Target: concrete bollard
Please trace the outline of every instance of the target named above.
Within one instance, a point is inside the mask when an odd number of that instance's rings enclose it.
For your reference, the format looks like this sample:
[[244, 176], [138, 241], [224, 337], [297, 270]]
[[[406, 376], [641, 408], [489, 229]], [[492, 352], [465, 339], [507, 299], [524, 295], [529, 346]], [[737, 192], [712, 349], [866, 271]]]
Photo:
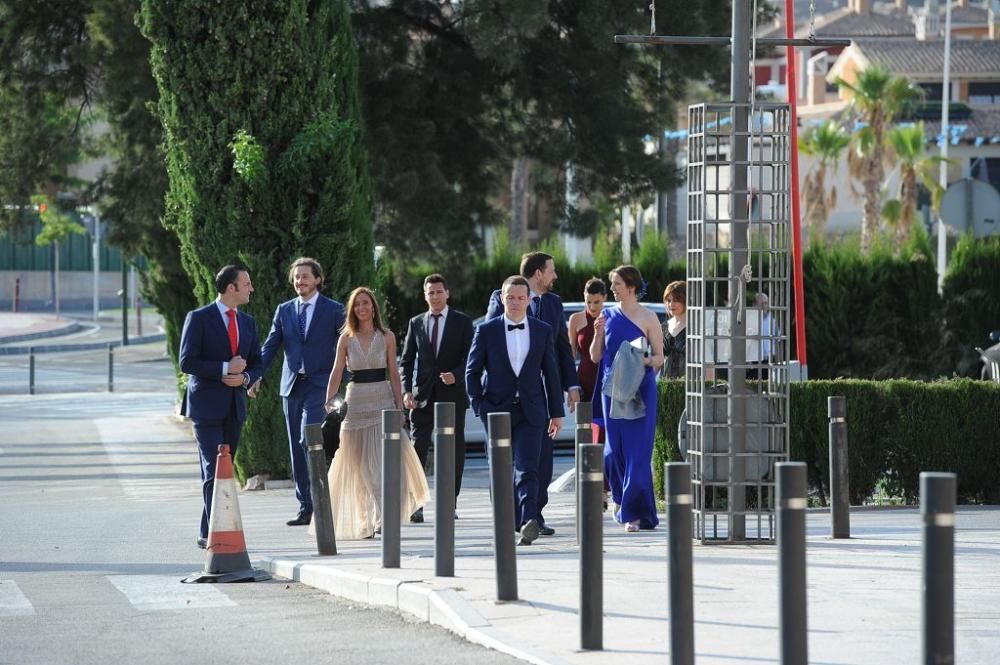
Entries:
[[779, 572], [779, 599], [780, 665], [808, 665], [806, 594], [806, 464], [799, 462], [776, 463], [778, 508], [777, 525], [777, 537]]
[[308, 449], [308, 460], [312, 505], [313, 503], [313, 523], [315, 527], [318, 553], [323, 556], [337, 555], [336, 541], [324, 446], [324, 437], [321, 423], [306, 424], [304, 428]]
[[[581, 520], [581, 504], [579, 498], [581, 494], [581, 446], [592, 444], [593, 440], [592, 420], [593, 406], [591, 402], [580, 402], [576, 406], [575, 453], [575, 490], [577, 499], [576, 504], [577, 544], [581, 542], [580, 528]], [[602, 492], [603, 490], [603, 479], [602, 481]]]
[[441, 577], [454, 577], [455, 537], [455, 425], [455, 404], [450, 402], [440, 402], [435, 404], [434, 454], [435, 472], [435, 498], [434, 553], [435, 575]]
[[579, 513], [578, 530], [580, 542], [580, 640], [581, 650], [603, 650], [603, 469], [603, 457], [604, 445], [585, 443], [577, 447], [579, 469], [577, 482], [578, 492], [577, 508]]
[[691, 470], [690, 463], [670, 462], [665, 465], [665, 481], [668, 528], [668, 575], [670, 630], [670, 665], [694, 665], [693, 561], [692, 544], [693, 536]]
[[831, 506], [831, 522], [832, 538], [839, 539], [850, 538], [850, 502], [846, 408], [846, 398], [842, 396], [828, 396], [829, 433], [829, 455]]
[[401, 498], [402, 483], [401, 476], [402, 457], [401, 438], [402, 412], [394, 409], [382, 410], [383, 453], [382, 464], [382, 494], [381, 498], [382, 528], [382, 568], [400, 568]]
[[954, 532], [957, 479], [954, 473], [922, 472], [920, 476], [920, 504], [923, 521], [922, 554], [922, 662], [926, 665], [954, 664]]
[[107, 348], [108, 352], [107, 364], [108, 378], [108, 392], [114, 392], [114, 346], [110, 343]]
[[516, 559], [514, 534], [516, 528], [514, 514], [513, 481], [513, 467], [511, 443], [511, 429], [510, 414], [506, 412], [488, 414], [489, 463], [494, 527], [494, 553], [498, 600], [504, 601], [518, 600]]
[[36, 376], [36, 357], [34, 347], [29, 347], [29, 371], [28, 390], [30, 396], [36, 394], [35, 378]]

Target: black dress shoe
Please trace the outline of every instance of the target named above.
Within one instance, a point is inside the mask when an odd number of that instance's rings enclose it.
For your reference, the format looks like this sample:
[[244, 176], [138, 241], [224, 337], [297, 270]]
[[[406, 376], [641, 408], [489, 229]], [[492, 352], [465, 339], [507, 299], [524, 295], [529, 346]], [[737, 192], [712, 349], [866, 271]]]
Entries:
[[540, 525], [538, 531], [540, 536], [551, 536], [555, 534], [555, 529], [544, 525]]
[[206, 549], [207, 547], [207, 539], [205, 538], [199, 537], [197, 540], [197, 546], [202, 549]]
[[410, 516], [409, 521], [412, 523], [424, 523], [424, 519], [423, 508], [419, 508]]
[[529, 545], [539, 537], [539, 524], [534, 520], [530, 520], [521, 527], [520, 533], [521, 537], [518, 545]]
[[311, 521], [311, 513], [303, 513], [298, 515], [295, 519], [287, 521], [286, 524], [289, 526], [296, 526], [309, 525]]

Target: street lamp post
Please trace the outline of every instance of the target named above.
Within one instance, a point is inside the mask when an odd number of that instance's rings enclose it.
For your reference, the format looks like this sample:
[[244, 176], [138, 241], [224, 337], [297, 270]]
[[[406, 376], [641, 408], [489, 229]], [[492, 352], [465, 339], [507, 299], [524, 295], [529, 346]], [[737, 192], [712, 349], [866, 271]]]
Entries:
[[[946, 190], [948, 185], [948, 165], [947, 161], [949, 138], [950, 75], [951, 37], [951, 1], [947, 0], [946, 7], [944, 45], [944, 66], [942, 92], [942, 107], [940, 155], [943, 158], [939, 166], [939, 184], [942, 190]], [[938, 292], [942, 291], [947, 264], [947, 241], [944, 223], [939, 209], [937, 224], [937, 252]]]

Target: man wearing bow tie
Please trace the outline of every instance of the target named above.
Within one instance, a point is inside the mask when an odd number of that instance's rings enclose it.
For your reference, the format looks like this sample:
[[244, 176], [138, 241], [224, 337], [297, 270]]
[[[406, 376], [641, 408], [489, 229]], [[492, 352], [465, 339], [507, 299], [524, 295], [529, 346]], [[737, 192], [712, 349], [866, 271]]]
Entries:
[[[292, 471], [299, 508], [295, 518], [285, 523], [290, 526], [309, 525], [313, 513], [306, 443], [303, 424], [322, 424], [326, 416], [324, 406], [328, 379], [333, 367], [338, 338], [345, 319], [345, 309], [342, 304], [320, 294], [324, 278], [322, 266], [314, 258], [300, 257], [291, 264], [288, 278], [298, 296], [276, 307], [271, 329], [263, 345], [260, 375], [266, 373], [274, 360], [279, 349], [283, 347], [284, 355], [279, 393], [282, 398], [288, 438]], [[260, 388], [259, 381], [250, 388], [250, 396], [255, 397]]]
[[475, 332], [466, 369], [466, 384], [472, 408], [488, 429], [488, 414], [492, 412], [510, 412], [511, 418], [516, 527], [521, 535], [520, 544], [529, 545], [538, 537], [540, 528], [538, 498], [539, 466], [544, 436], [551, 437], [560, 430], [564, 413], [552, 328], [540, 319], [528, 317], [527, 310], [531, 301], [528, 281], [519, 275], [506, 278], [501, 290], [504, 315], [482, 323]]
[[[567, 403], [572, 412], [580, 398], [581, 392], [566, 328], [566, 323], [562, 299], [550, 291], [558, 277], [552, 255], [542, 252], [530, 252], [523, 255], [520, 266], [520, 274], [528, 283], [530, 300], [527, 311], [528, 316], [545, 322], [552, 328], [558, 373], [556, 388], [567, 393]], [[548, 502], [548, 487], [553, 477], [553, 436], [546, 435], [543, 439], [539, 470], [538, 496], [539, 528], [541, 535], [548, 536], [555, 534], [555, 529], [546, 524], [542, 512]], [[500, 289], [490, 296], [486, 321], [501, 316], [504, 310]]]
[[243, 423], [247, 414], [247, 387], [259, 378], [261, 350], [255, 320], [248, 314], [238, 311], [238, 306], [248, 304], [253, 289], [248, 271], [240, 266], [230, 265], [221, 269], [214, 279], [218, 297], [213, 303], [188, 313], [183, 327], [180, 344], [180, 368], [189, 378], [181, 413], [192, 419], [200, 453], [203, 495], [203, 508], [197, 545], [204, 548], [207, 542], [218, 448], [226, 443], [235, 459]]

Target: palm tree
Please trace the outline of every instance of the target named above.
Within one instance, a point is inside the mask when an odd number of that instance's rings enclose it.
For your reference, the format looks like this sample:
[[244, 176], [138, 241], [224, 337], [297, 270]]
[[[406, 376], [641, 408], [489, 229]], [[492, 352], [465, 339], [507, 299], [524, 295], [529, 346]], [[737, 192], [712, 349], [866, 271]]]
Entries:
[[827, 170], [832, 167], [831, 176], [835, 175], [842, 152], [850, 144], [850, 138], [842, 126], [833, 120], [828, 120], [821, 125], [812, 127], [799, 140], [800, 152], [818, 159], [804, 180], [802, 196], [805, 203], [805, 219], [809, 233], [810, 242], [822, 242], [830, 212], [836, 207], [837, 193], [835, 184], [827, 190]]
[[917, 99], [922, 95], [922, 91], [904, 78], [894, 76], [882, 66], [871, 66], [859, 72], [854, 83], [850, 83], [838, 77], [837, 84], [851, 93], [853, 109], [862, 125], [853, 135], [853, 148], [849, 155], [849, 167], [853, 175], [861, 182], [864, 200], [862, 221], [861, 250], [867, 255], [878, 227], [880, 215], [880, 191], [885, 178], [885, 169], [888, 157], [886, 149], [886, 134], [894, 119], [898, 116], [904, 105]]
[[888, 134], [888, 143], [891, 153], [900, 167], [900, 181], [898, 218], [895, 225], [897, 251], [909, 241], [914, 221], [920, 184], [924, 185], [931, 193], [933, 210], [937, 211], [944, 191], [934, 177], [934, 171], [945, 158], [935, 155], [929, 155], [926, 148], [926, 140], [923, 121], [915, 125], [894, 127]]

